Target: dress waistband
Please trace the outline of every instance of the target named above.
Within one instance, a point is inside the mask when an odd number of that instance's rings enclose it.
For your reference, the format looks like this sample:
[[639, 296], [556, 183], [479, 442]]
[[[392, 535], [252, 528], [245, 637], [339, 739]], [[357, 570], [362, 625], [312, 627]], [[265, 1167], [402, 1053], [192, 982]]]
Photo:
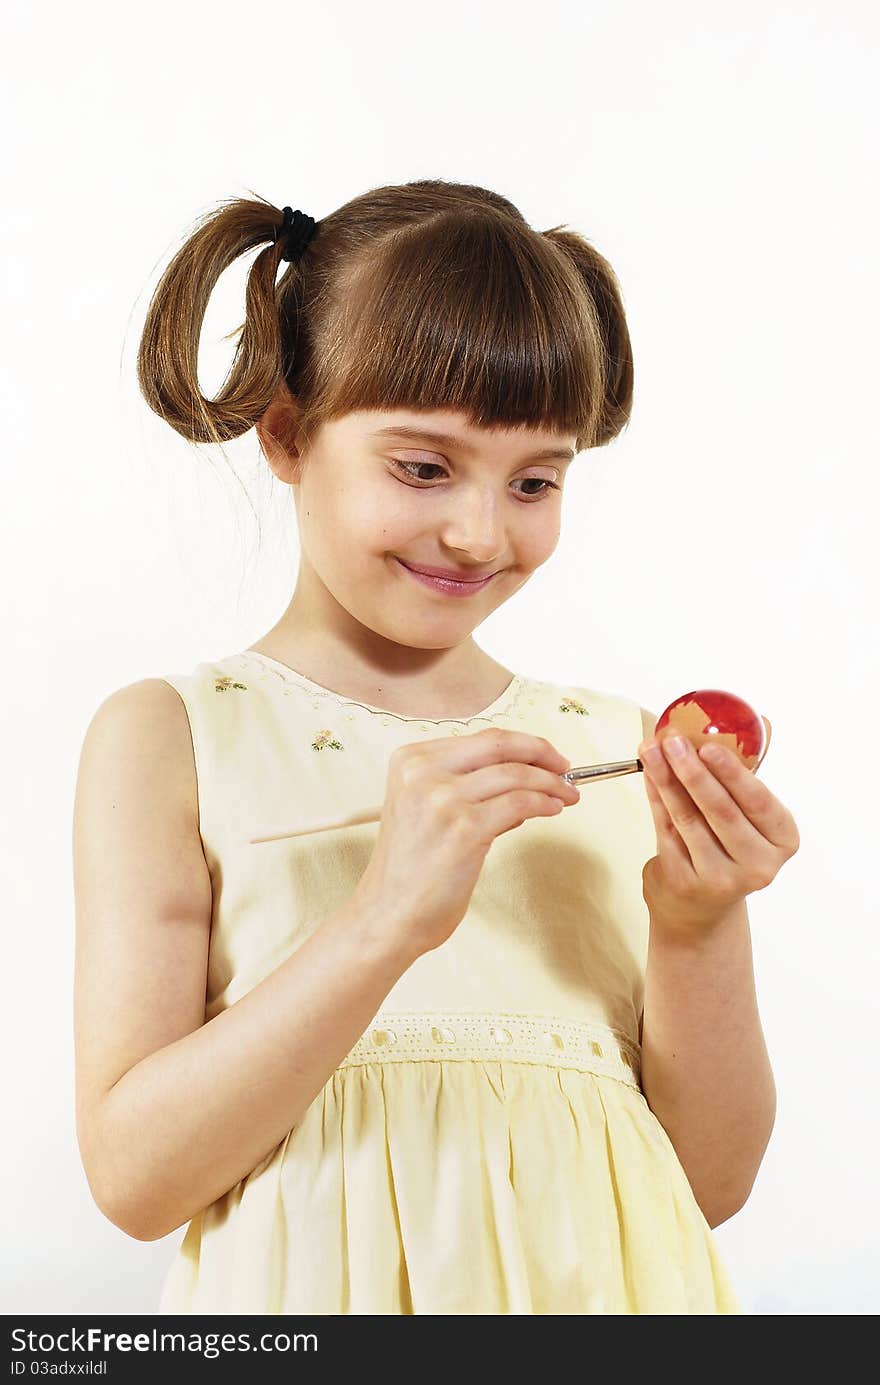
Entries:
[[510, 1061], [584, 1070], [639, 1086], [640, 1047], [620, 1031], [594, 1021], [563, 1019], [553, 1016], [496, 1012], [406, 1012], [378, 1011], [371, 1024], [338, 1066], [343, 1067], [379, 1062], [418, 1061]]

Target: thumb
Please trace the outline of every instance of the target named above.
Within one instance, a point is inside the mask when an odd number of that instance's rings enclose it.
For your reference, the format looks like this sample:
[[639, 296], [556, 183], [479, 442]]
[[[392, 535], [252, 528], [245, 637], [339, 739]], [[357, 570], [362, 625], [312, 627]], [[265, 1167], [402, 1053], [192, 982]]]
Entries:
[[767, 717], [762, 715], [762, 720], [764, 724], [766, 732], [766, 743], [761, 758], [755, 768], [754, 772], [756, 773], [766, 755], [769, 748], [772, 735], [772, 727], [770, 722]]

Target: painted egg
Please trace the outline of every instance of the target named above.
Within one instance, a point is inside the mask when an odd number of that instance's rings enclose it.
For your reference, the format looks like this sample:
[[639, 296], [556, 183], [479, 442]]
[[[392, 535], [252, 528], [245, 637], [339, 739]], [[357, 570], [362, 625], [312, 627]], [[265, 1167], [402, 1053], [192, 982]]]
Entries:
[[660, 716], [655, 726], [655, 734], [677, 732], [690, 741], [698, 749], [708, 739], [731, 749], [749, 770], [755, 770], [761, 761], [767, 747], [767, 733], [765, 724], [760, 715], [740, 697], [720, 689], [702, 689], [689, 692], [674, 700]]

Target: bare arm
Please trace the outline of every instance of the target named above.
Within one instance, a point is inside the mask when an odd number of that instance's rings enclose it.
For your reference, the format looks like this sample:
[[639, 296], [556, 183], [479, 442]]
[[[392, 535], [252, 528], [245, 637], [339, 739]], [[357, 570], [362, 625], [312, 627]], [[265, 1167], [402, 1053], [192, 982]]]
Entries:
[[747, 1200], [772, 1132], [776, 1106], [775, 1086], [757, 1007], [748, 916], [744, 901], [698, 943], [679, 941], [651, 920], [642, 1032], [642, 1084], [646, 1100], [668, 1134], [709, 1226], [716, 1226], [735, 1214]]
[[77, 1062], [77, 1130], [84, 1166], [95, 1200], [108, 1218], [136, 1239], [155, 1240], [173, 1231], [251, 1172], [289, 1132], [366, 1028], [393, 985], [414, 960], [357, 892], [288, 959], [230, 1008], [204, 1024], [204, 1004], [212, 888], [199, 837], [195, 771], [188, 722], [177, 692], [161, 680], [145, 680], [112, 695], [95, 714], [82, 750], [74, 818], [74, 867], [77, 915], [75, 1015]]
[[[709, 1226], [717, 1226], [741, 1209], [749, 1195], [773, 1129], [776, 1107], [775, 1085], [758, 1011], [748, 915], [744, 899], [709, 926], [683, 931], [651, 914], [644, 1006], [640, 1035], [642, 1047], [642, 1085], [646, 1099], [668, 1134]], [[652, 738], [657, 717], [642, 708], [643, 738]]]

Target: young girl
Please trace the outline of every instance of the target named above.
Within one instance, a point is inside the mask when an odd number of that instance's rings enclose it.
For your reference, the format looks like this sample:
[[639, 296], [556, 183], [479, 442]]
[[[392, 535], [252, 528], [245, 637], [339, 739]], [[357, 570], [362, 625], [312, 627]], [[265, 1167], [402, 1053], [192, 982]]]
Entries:
[[[756, 1006], [745, 895], [768, 884], [798, 841], [792, 816], [733, 755], [711, 767], [698, 756], [647, 758], [657, 715], [614, 693], [541, 681], [501, 666], [474, 642], [474, 630], [552, 556], [560, 530], [563, 480], [576, 453], [612, 440], [629, 419], [634, 371], [620, 292], [609, 263], [581, 236], [559, 228], [538, 234], [507, 199], [479, 187], [428, 180], [371, 190], [320, 221], [255, 200], [231, 200], [204, 220], [167, 268], [149, 308], [137, 368], [148, 404], [189, 440], [219, 443], [255, 427], [271, 470], [292, 489], [302, 554], [295, 592], [276, 626], [249, 648], [113, 692], [96, 712], [83, 744], [75, 808], [77, 1129], [85, 1170], [100, 1210], [132, 1237], [153, 1241], [188, 1223], [161, 1294], [160, 1313], [333, 1314], [707, 1314], [740, 1312], [710, 1231], [746, 1201], [772, 1129], [776, 1096]], [[236, 256], [265, 242], [248, 275], [247, 314], [231, 374], [216, 401], [203, 399], [197, 379], [198, 332], [212, 285]], [[646, 771], [596, 782], [583, 797], [562, 776], [568, 767], [635, 758]]]

